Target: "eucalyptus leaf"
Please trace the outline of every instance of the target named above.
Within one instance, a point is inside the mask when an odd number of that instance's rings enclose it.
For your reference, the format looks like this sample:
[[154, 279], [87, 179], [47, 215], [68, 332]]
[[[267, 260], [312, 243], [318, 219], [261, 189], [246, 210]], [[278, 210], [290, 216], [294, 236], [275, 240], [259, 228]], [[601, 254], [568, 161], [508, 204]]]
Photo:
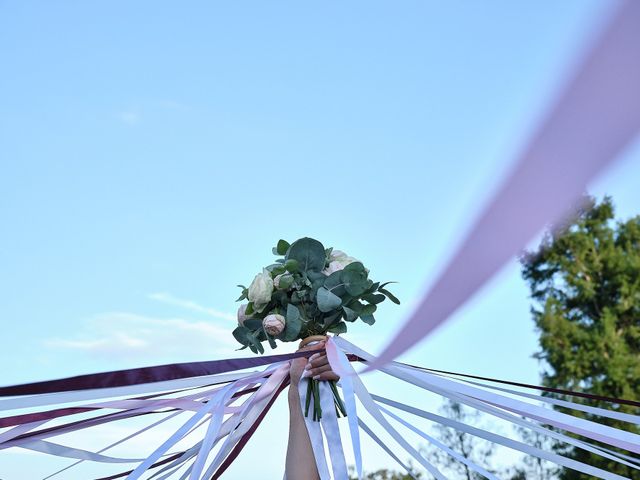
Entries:
[[375, 304], [366, 304], [362, 309], [360, 314], [361, 316], [366, 315], [370, 315], [374, 313], [376, 311], [377, 307]]
[[400, 301], [390, 292], [387, 290], [383, 288], [379, 288], [378, 291], [383, 294], [387, 296], [392, 302], [398, 305], [400, 305]]
[[277, 347], [277, 345], [275, 341], [272, 336], [270, 336], [267, 332], [263, 330], [263, 332], [269, 344], [272, 349], [276, 349]]
[[277, 244], [276, 249], [276, 253], [279, 255], [285, 255], [290, 246], [290, 245], [286, 240], [280, 239]]
[[297, 339], [300, 333], [302, 326], [302, 322], [299, 310], [297, 307], [292, 304], [288, 304], [285, 317], [285, 328], [282, 335], [284, 341], [293, 341]]
[[325, 278], [324, 283], [324, 287], [332, 292], [339, 297], [343, 297], [346, 292], [344, 283], [342, 279], [342, 271], [336, 271]]
[[343, 309], [347, 321], [352, 322], [356, 320], [359, 314], [354, 310], [348, 307], [344, 306]]
[[232, 334], [237, 341], [243, 345], [249, 345], [250, 343], [249, 335], [251, 334], [251, 331], [247, 328], [243, 326], [239, 326], [233, 330]]
[[262, 328], [262, 322], [260, 319], [252, 318], [248, 318], [250, 319], [246, 319], [243, 323], [243, 326], [247, 328], [252, 331], [254, 331]]
[[360, 317], [363, 322], [369, 325], [373, 325], [375, 323], [375, 319], [373, 315], [371, 314], [367, 314], [365, 315], [361, 315]]
[[291, 245], [286, 254], [285, 260], [294, 259], [299, 263], [299, 268], [303, 271], [320, 271], [324, 269], [325, 263], [325, 250], [323, 245], [318, 241], [309, 237], [305, 237], [296, 241]]
[[342, 334], [347, 332], [347, 326], [344, 322], [340, 322], [328, 328], [328, 332], [334, 333], [337, 334]]
[[362, 299], [367, 302], [371, 304], [378, 304], [384, 301], [386, 297], [382, 294], [367, 294], [362, 296]]
[[363, 294], [368, 289], [368, 281], [366, 277], [366, 273], [364, 270], [348, 269], [353, 263], [343, 269], [341, 278], [347, 293], [355, 297]]
[[339, 297], [323, 287], [318, 289], [317, 294], [316, 300], [317, 300], [318, 309], [323, 312], [329, 312], [337, 308], [341, 305], [342, 301]]
[[300, 266], [298, 261], [294, 259], [291, 258], [285, 261], [284, 262], [284, 266], [286, 270], [292, 273], [294, 273], [298, 271]]

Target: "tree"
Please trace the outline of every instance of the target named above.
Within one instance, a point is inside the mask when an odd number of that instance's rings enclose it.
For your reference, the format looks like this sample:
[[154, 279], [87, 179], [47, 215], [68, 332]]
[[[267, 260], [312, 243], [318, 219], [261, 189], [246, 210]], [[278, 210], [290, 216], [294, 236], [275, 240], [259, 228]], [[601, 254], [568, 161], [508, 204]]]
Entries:
[[[588, 207], [580, 211], [573, 221], [559, 229], [547, 233], [537, 251], [525, 254], [522, 259], [522, 274], [529, 285], [533, 301], [532, 314], [539, 336], [539, 350], [535, 356], [546, 366], [541, 377], [545, 386], [580, 391], [603, 396], [632, 399], [640, 399], [640, 215], [626, 221], [614, 222], [614, 208], [610, 198], [606, 197], [599, 204], [592, 198], [588, 198]], [[577, 448], [566, 446], [557, 448], [566, 456], [630, 478], [639, 478], [637, 471]], [[640, 433], [636, 425], [598, 417], [596, 421], [618, 428]], [[624, 405], [589, 401], [590, 404], [629, 413], [638, 414], [638, 409]], [[564, 468], [558, 477], [563, 480], [586, 479], [591, 477]], [[594, 419], [584, 413], [572, 411], [573, 415]], [[572, 396], [574, 403], [580, 400]]]
[[[419, 473], [413, 473], [413, 477], [407, 473], [402, 473], [393, 471], [386, 469], [382, 469], [374, 472], [368, 473], [363, 473], [363, 478], [366, 480], [412, 480], [415, 478], [419, 479], [423, 476]], [[354, 474], [354, 469], [352, 466], [350, 469], [350, 480], [357, 480], [357, 475]]]
[[[437, 423], [435, 427], [437, 436], [440, 441], [465, 458], [486, 469], [491, 470], [487, 465], [495, 449], [494, 444], [464, 432]], [[428, 450], [430, 460], [437, 464], [440, 470], [451, 479], [457, 479], [472, 480], [485, 478], [472, 470], [466, 465], [434, 446], [430, 446]], [[470, 410], [459, 403], [446, 398], [441, 408], [443, 416], [462, 423], [474, 423], [478, 417], [478, 412]]]
[[[522, 464], [508, 471], [505, 476], [512, 480], [552, 480], [556, 479], [559, 472], [559, 469], [557, 465], [534, 456], [525, 456], [522, 461]], [[556, 445], [556, 441], [551, 438], [536, 431], [523, 427], [517, 427], [516, 429], [523, 442], [542, 450], [548, 450], [553, 449]]]

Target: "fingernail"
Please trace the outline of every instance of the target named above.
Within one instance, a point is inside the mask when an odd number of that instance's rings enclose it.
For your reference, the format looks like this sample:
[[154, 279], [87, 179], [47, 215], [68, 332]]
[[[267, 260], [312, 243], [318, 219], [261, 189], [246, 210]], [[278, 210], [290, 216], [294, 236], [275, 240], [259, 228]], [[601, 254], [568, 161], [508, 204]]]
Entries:
[[306, 370], [302, 373], [301, 378], [305, 378], [309, 376], [310, 374], [311, 373], [307, 370]]
[[320, 377], [320, 375], [315, 375], [314, 377], [313, 375], [313, 380], [318, 380]]
[[320, 354], [317, 353], [313, 354], [313, 355], [309, 357], [309, 361], [310, 361], [319, 357], [319, 355]]
[[311, 363], [307, 363], [305, 367], [305, 370], [309, 370], [311, 367]]

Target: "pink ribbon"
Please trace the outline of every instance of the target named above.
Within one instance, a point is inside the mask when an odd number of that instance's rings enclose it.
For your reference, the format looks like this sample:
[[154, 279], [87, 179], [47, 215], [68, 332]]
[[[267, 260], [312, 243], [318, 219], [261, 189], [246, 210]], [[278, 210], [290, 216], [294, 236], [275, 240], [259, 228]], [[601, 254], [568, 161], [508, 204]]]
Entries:
[[640, 1], [627, 0], [622, 3], [606, 29], [569, 82], [545, 121], [520, 156], [511, 174], [481, 215], [444, 270], [427, 292], [409, 319], [368, 369], [375, 369], [389, 362], [419, 342], [445, 321], [532, 239], [544, 227], [562, 220], [580, 198], [588, 183], [604, 170], [634, 138], [640, 129]]

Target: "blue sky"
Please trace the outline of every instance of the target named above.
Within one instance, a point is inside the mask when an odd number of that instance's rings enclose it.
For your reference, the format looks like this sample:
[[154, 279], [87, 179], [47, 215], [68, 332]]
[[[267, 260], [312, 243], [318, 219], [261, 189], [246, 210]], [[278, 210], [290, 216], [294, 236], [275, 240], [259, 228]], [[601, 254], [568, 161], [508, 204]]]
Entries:
[[[383, 306], [374, 329], [361, 323], [347, 337], [374, 352], [380, 350], [442, 265], [545, 111], [566, 74], [614, 4], [608, 1], [574, 0], [561, 2], [367, 1], [307, 3], [297, 2], [0, 2], [0, 96], [0, 222], [0, 319], [3, 329], [1, 385], [134, 366], [237, 356], [231, 337], [238, 283], [247, 283], [271, 258], [270, 248], [280, 238], [315, 237], [364, 261], [376, 279], [400, 281], [394, 290], [404, 304]], [[526, 290], [515, 260], [446, 325], [406, 355], [405, 360], [429, 366], [536, 383], [540, 366], [530, 358], [536, 347]], [[640, 145], [633, 145], [614, 168], [590, 187], [595, 195], [611, 194], [623, 218], [639, 212]], [[31, 456], [1, 451], [6, 479], [14, 479]], [[277, 433], [285, 442], [286, 412], [277, 408], [262, 441]], [[226, 478], [243, 478], [255, 465], [242, 456]], [[284, 449], [282, 444], [263, 469], [276, 479]], [[368, 446], [370, 468], [392, 462]], [[38, 456], [37, 468], [47, 473], [59, 463]], [[385, 380], [370, 383], [384, 390]]]

